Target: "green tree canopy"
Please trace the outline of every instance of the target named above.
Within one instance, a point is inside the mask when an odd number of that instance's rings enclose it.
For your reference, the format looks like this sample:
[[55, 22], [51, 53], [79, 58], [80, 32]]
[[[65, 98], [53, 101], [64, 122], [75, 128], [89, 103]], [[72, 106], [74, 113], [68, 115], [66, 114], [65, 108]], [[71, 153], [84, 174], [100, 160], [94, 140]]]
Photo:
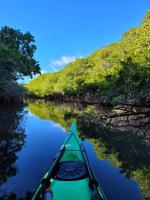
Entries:
[[33, 36], [29, 32], [23, 33], [19, 30], [16, 30], [12, 28], [5, 26], [0, 29], [0, 61], [2, 60], [8, 62], [8, 61], [12, 63], [12, 70], [16, 72], [16, 78], [20, 78], [20, 76], [28, 76], [33, 77], [31, 76], [38, 74], [36, 73], [40, 73], [40, 69], [39, 64], [34, 58], [34, 54], [36, 49], [36, 47], [34, 43], [35, 41]]
[[18, 88], [17, 80], [26, 76], [32, 77], [37, 74], [40, 73], [40, 68], [39, 63], [35, 60], [34, 55], [36, 49], [34, 37], [29, 32], [23, 33], [19, 30], [14, 29], [6, 26], [5, 26], [0, 29], [0, 95], [6, 96], [10, 95], [14, 94], [18, 92]]
[[[125, 102], [130, 100], [137, 99], [140, 95], [144, 93], [146, 97], [144, 98], [150, 99], [150, 47], [150, 11], [148, 11], [146, 16], [141, 24], [137, 27], [129, 29], [128, 32], [124, 33], [122, 37], [119, 41], [104, 48], [102, 48], [94, 52], [93, 54], [86, 58], [79, 59], [69, 64], [62, 70], [56, 73], [50, 74], [45, 74], [38, 77], [30, 82], [27, 87], [30, 91], [39, 96], [42, 96], [52, 94], [59, 94], [67, 96], [74, 96], [72, 95], [80, 96], [84, 98], [96, 98], [101, 101], [105, 96], [108, 101], [115, 102], [120, 101], [120, 100]], [[131, 97], [133, 99], [128, 99]], [[141, 101], [139, 97], [139, 102]]]

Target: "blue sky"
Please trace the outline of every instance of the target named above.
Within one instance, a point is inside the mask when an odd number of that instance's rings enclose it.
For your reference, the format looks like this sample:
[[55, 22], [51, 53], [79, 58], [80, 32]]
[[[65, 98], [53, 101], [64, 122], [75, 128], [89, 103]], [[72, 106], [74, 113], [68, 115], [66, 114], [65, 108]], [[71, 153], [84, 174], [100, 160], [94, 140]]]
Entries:
[[140, 24], [145, 14], [146, 10], [150, 9], [150, 0], [0, 0], [0, 26], [7, 25], [19, 29], [24, 32], [29, 31], [35, 36], [37, 48], [35, 56], [41, 66], [42, 72], [52, 72], [60, 69], [69, 62], [74, 60], [79, 57], [83, 57], [87, 56], [97, 49], [119, 40], [123, 32], [127, 31], [130, 27], [134, 27]]

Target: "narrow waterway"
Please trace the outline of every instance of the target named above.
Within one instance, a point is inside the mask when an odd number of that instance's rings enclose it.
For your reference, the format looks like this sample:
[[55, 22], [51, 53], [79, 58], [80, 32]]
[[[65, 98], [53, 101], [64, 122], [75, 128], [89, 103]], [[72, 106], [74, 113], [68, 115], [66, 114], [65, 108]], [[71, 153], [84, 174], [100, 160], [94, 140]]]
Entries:
[[49, 167], [59, 149], [67, 135], [71, 122], [76, 119], [80, 135], [86, 137], [84, 144], [96, 175], [105, 193], [108, 200], [133, 200], [150, 199], [150, 108], [132, 108], [128, 107], [106, 108], [95, 106], [85, 106], [77, 104], [70, 104], [51, 102], [36, 101], [34, 102], [29, 102], [27, 106], [23, 107], [0, 108], [0, 194], [3, 199], [15, 199], [24, 198], [31, 195], [36, 188], [45, 172]]

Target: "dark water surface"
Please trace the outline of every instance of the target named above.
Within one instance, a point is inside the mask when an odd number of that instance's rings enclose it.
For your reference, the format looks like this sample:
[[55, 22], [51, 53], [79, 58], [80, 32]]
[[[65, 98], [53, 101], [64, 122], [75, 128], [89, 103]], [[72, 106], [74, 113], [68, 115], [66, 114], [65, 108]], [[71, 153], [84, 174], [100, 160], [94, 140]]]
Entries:
[[27, 107], [22, 107], [0, 108], [0, 195], [5, 199], [15, 199], [24, 198], [32, 193], [37, 186], [45, 172], [48, 168], [63, 142], [66, 137], [72, 120], [76, 119], [80, 135], [84, 135], [86, 138], [84, 144], [96, 175], [108, 199], [109, 200], [139, 200], [143, 199], [150, 200], [150, 108], [120, 107], [113, 109], [94, 106], [86, 106], [74, 104], [69, 104], [49, 102], [36, 101], [34, 102], [29, 102]]

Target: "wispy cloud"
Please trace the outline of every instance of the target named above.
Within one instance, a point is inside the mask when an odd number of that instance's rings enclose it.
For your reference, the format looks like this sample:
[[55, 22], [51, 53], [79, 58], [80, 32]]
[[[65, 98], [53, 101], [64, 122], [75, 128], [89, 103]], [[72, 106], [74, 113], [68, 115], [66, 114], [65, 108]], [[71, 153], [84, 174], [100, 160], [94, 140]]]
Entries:
[[49, 72], [45, 70], [41, 70], [41, 74], [37, 74], [33, 77], [35, 78], [41, 75], [42, 74], [48, 73]]
[[41, 74], [44, 74], [49, 72], [45, 70], [41, 70]]
[[72, 62], [80, 58], [82, 58], [82, 56], [78, 55], [74, 56], [62, 56], [59, 58], [55, 60], [52, 60], [50, 66], [51, 70], [55, 72], [59, 70], [64, 66], [70, 63], [71, 62]]

